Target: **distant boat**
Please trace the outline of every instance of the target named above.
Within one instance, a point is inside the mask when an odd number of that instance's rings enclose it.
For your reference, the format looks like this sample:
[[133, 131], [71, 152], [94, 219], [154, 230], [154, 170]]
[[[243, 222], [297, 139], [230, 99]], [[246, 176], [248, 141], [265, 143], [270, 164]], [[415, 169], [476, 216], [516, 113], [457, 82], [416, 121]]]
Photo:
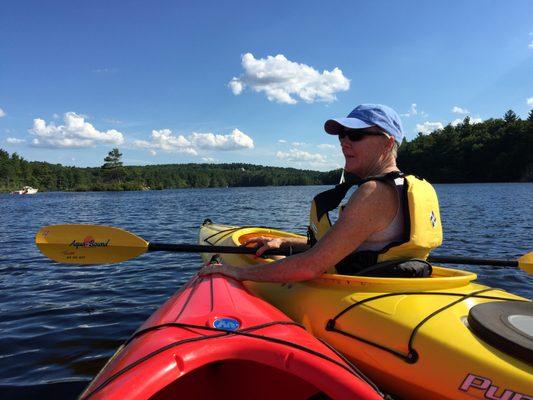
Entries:
[[36, 194], [38, 191], [38, 189], [33, 188], [29, 186], [24, 186], [21, 190], [12, 192], [10, 193], [14, 194], [18, 194], [22, 195], [29, 194]]

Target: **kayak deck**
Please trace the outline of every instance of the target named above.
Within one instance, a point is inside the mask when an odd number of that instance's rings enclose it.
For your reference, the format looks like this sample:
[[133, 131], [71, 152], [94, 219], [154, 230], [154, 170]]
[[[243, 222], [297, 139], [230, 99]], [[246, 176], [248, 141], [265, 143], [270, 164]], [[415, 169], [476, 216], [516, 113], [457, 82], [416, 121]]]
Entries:
[[301, 326], [267, 303], [250, 294], [238, 281], [218, 275], [212, 275], [204, 278], [194, 278], [152, 315], [116, 353], [82, 395], [81, 399], [154, 399], [161, 400], [182, 398], [207, 399], [217, 398], [256, 399], [289, 398], [293, 399], [352, 398], [376, 400], [383, 398], [356, 370], [333, 350], [310, 335]]

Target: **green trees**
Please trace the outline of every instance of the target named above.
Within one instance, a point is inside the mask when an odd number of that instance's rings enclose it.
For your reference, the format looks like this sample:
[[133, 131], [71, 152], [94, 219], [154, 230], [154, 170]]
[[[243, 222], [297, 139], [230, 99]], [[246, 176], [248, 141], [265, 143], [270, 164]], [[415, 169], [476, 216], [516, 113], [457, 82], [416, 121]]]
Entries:
[[511, 123], [517, 121], [518, 119], [517, 115], [511, 110], [509, 110], [505, 113], [504, 118], [504, 119], [506, 123]]
[[533, 112], [529, 113], [528, 120], [522, 122], [513, 111], [509, 109], [502, 119], [489, 119], [481, 123], [472, 124], [468, 117], [461, 123], [455, 126], [448, 125], [443, 129], [427, 135], [420, 134], [416, 139], [402, 144], [399, 151], [398, 162], [401, 169], [424, 177], [433, 182], [478, 182], [533, 181], [533, 164], [531, 156], [533, 152], [533, 124], [531, 120]]
[[117, 148], [110, 151], [104, 160], [104, 164], [98, 168], [87, 168], [65, 167], [61, 165], [42, 162], [28, 162], [15, 153], [11, 155], [0, 148], [0, 191], [10, 191], [19, 189], [24, 185], [32, 185], [41, 191], [89, 191], [162, 189], [248, 186], [326, 184], [339, 182], [340, 170], [326, 173], [289, 168], [267, 167], [240, 163], [230, 164], [184, 164], [133, 166], [123, 166], [121, 159], [122, 155]]
[[[16, 153], [10, 154], [0, 148], [0, 191], [14, 191], [27, 184], [43, 191], [131, 190], [206, 187], [267, 186], [335, 184], [339, 182], [341, 170], [322, 172], [290, 168], [268, 167], [240, 163], [226, 164], [178, 164], [135, 166], [123, 166], [120, 150], [116, 148], [109, 152], [100, 168], [79, 168], [41, 162], [28, 162]], [[400, 168], [407, 173], [414, 173], [433, 182], [483, 182], [506, 181], [533, 181], [533, 109], [526, 120], [522, 120], [510, 109], [501, 119], [489, 119], [481, 123], [473, 124], [468, 116], [456, 126], [449, 125], [428, 135], [420, 134], [411, 141], [404, 140], [399, 150], [398, 161]]]
[[105, 183], [109, 186], [111, 190], [121, 190], [120, 184], [122, 183], [122, 180], [125, 176], [125, 174], [122, 161], [121, 162], [122, 153], [120, 153], [118, 148], [113, 148], [104, 159], [104, 164], [102, 165], [103, 179]]

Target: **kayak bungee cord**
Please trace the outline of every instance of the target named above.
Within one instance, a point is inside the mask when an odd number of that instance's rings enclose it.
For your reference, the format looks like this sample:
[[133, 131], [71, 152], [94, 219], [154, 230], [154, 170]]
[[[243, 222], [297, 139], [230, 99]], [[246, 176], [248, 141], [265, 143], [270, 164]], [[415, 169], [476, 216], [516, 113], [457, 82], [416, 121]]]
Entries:
[[[302, 325], [292, 321], [274, 321], [257, 325], [235, 331], [230, 331], [219, 328], [185, 323], [168, 323], [154, 326], [134, 333], [119, 349], [117, 354], [121, 351], [133, 340], [149, 332], [160, 329], [170, 327], [204, 330], [214, 332], [218, 332], [218, 334], [206, 335], [199, 337], [190, 338], [177, 341], [164, 346], [150, 353], [138, 360], [128, 365], [108, 378], [108, 379], [81, 399], [87, 399], [91, 397], [117, 378], [143, 362], [169, 349], [183, 344], [228, 336], [243, 336], [275, 343], [297, 349], [308, 353], [330, 362], [344, 369], [358, 378], [363, 380], [384, 398], [386, 397], [373, 382], [366, 376], [351, 362], [342, 357], [341, 358], [347, 365], [321, 353], [298, 344], [284, 340], [252, 333], [254, 331], [276, 325], [291, 325], [306, 329]], [[337, 351], [333, 350], [336, 355], [339, 355]], [[326, 345], [330, 349], [332, 349], [330, 345]]]
[[[347, 307], [327, 322], [325, 329], [328, 331], [335, 332], [362, 342], [390, 353], [400, 358], [410, 364], [416, 363], [418, 359], [418, 353], [413, 347], [414, 338], [416, 334], [422, 326], [432, 318], [447, 309], [469, 298], [479, 298], [497, 300], [527, 302], [526, 300], [502, 298], [503, 297], [483, 295], [481, 293], [494, 290], [494, 288], [488, 288], [464, 294], [458, 293], [434, 292], [404, 292], [388, 293], [367, 298], [356, 302]], [[434, 295], [457, 296], [460, 298], [438, 309], [427, 316], [412, 329], [408, 343], [408, 353], [406, 354], [396, 350], [374, 342], [342, 330], [335, 327], [336, 323], [339, 318], [350, 310], [365, 303], [375, 300], [400, 295]]]

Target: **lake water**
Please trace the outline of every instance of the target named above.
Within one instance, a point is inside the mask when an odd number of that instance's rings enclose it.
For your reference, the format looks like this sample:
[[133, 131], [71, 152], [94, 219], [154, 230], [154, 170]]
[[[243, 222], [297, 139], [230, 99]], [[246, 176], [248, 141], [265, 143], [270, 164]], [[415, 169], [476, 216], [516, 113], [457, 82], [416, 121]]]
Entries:
[[[199, 225], [208, 217], [217, 222], [240, 225], [266, 225], [305, 234], [310, 198], [327, 187], [308, 186], [300, 187], [201, 189], [135, 192], [89, 193], [39, 193], [34, 196], [0, 195], [0, 398], [75, 398], [117, 348], [150, 314], [195, 273], [200, 266], [200, 257], [196, 254], [153, 253], [116, 265], [92, 266], [59, 265], [42, 256], [34, 244], [34, 236], [40, 227], [53, 224], [86, 223], [109, 225], [124, 228], [150, 241], [196, 243]], [[436, 185], [441, 203], [445, 241], [438, 254], [499, 258], [515, 258], [533, 249], [533, 183], [519, 184], [482, 184]], [[460, 266], [478, 273], [480, 283], [503, 288], [514, 293], [531, 298], [533, 294], [533, 278], [520, 271], [509, 268]]]

